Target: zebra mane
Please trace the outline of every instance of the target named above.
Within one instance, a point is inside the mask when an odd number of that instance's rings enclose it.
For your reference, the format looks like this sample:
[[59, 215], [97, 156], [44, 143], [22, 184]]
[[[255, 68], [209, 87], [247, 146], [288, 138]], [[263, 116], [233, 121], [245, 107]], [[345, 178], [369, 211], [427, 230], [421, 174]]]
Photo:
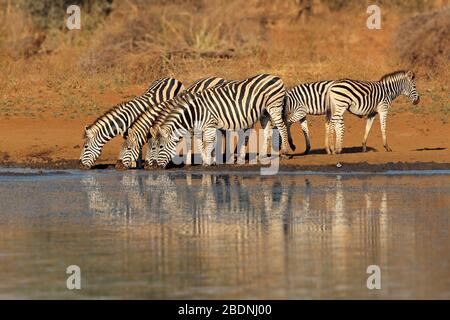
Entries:
[[408, 72], [409, 71], [402, 70], [398, 70], [400, 71], [396, 71], [383, 75], [379, 81], [384, 81], [401, 76], [406, 76]]
[[109, 114], [123, 106], [129, 102], [141, 97], [142, 96], [140, 96], [128, 101], [123, 101], [117, 104], [110, 108], [101, 115], [102, 116], [97, 117], [95, 121], [89, 125], [85, 127], [85, 131], [86, 131], [93, 128], [99, 121]]

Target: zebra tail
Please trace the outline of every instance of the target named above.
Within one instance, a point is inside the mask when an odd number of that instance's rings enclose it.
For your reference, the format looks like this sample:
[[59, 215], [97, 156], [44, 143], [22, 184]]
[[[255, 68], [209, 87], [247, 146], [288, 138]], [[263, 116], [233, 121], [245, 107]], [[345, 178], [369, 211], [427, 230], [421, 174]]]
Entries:
[[326, 90], [325, 101], [325, 107], [326, 121], [329, 122], [330, 122], [332, 114], [332, 107], [330, 91], [331, 87], [330, 87]]

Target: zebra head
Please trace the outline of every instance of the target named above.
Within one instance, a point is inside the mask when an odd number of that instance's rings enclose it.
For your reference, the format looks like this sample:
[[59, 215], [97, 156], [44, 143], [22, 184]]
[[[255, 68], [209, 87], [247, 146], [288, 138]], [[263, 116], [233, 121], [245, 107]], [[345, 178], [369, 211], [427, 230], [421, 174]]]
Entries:
[[83, 147], [80, 158], [80, 168], [84, 169], [88, 169], [92, 167], [99, 156], [100, 156], [102, 144], [98, 137], [94, 131], [94, 128], [89, 128], [91, 127], [86, 126], [84, 131], [83, 138], [84, 140]]
[[171, 134], [166, 130], [162, 126], [156, 134], [156, 140], [159, 141], [159, 144], [157, 156], [157, 163], [159, 167], [165, 168], [175, 155], [176, 151], [177, 141], [179, 140], [175, 134]]
[[126, 140], [123, 145], [121, 153], [122, 157], [122, 163], [125, 169], [126, 168], [130, 168], [130, 166], [138, 160], [140, 153], [140, 146], [139, 142], [138, 137], [133, 128], [130, 128], [127, 133]]
[[414, 72], [410, 71], [406, 71], [406, 79], [404, 83], [403, 90], [403, 94], [415, 105], [419, 103], [420, 99], [420, 97], [417, 91], [415, 81], [415, 76]]

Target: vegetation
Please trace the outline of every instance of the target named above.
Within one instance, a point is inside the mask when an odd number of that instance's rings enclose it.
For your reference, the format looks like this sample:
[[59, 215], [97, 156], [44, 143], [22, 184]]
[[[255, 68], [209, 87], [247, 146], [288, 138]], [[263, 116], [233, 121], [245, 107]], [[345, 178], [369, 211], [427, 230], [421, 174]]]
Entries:
[[[445, 0], [379, 1], [382, 11], [382, 30], [370, 31], [365, 26], [369, 1], [343, 0], [228, 0], [130, 0], [126, 1], [64, 0], [0, 0], [0, 117], [52, 117], [72, 119], [94, 116], [114, 104], [142, 92], [149, 83], [158, 77], [172, 75], [186, 83], [207, 75], [216, 75], [231, 79], [238, 79], [260, 72], [272, 72], [283, 76], [288, 85], [321, 79], [347, 77], [376, 80], [385, 72], [411, 67], [418, 73], [419, 89], [426, 87], [432, 90], [424, 92], [427, 108], [444, 108], [448, 90], [442, 90], [442, 83], [448, 83], [449, 76], [448, 9], [434, 12], [445, 4]], [[70, 31], [65, 28], [66, 6], [77, 3], [81, 8], [82, 29]], [[402, 33], [406, 29], [412, 33]], [[425, 14], [413, 19], [418, 14]]]

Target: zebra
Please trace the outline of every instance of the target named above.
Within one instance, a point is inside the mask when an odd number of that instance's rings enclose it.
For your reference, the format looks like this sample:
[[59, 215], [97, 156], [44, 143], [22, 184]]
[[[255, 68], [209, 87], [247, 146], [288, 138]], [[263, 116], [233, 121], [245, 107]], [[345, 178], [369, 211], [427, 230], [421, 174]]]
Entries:
[[365, 132], [362, 144], [363, 152], [366, 152], [366, 145], [368, 136], [375, 117], [378, 113], [380, 120], [381, 130], [384, 148], [388, 152], [392, 151], [387, 142], [386, 131], [386, 121], [389, 108], [394, 99], [401, 95], [405, 95], [414, 105], [418, 104], [420, 99], [419, 95], [416, 89], [415, 76], [412, 71], [397, 71], [385, 75], [378, 81], [372, 82], [360, 81], [345, 79], [334, 82], [327, 92], [327, 120], [329, 133], [334, 129], [336, 136], [336, 149], [333, 151], [329, 144], [329, 134], [326, 135], [325, 146], [328, 154], [334, 152], [338, 154], [342, 152], [344, 125], [343, 116], [346, 110], [360, 117], [367, 117]]
[[[127, 130], [140, 114], [154, 105], [171, 98], [177, 95], [181, 91], [185, 89], [181, 82], [174, 78], [166, 77], [154, 81], [149, 87], [146, 92], [130, 101], [122, 103], [114, 107], [95, 120], [91, 125], [85, 127], [83, 137], [84, 141], [83, 148], [80, 158], [80, 167], [84, 169], [91, 168], [99, 156], [104, 145], [112, 138], [120, 134], [126, 135]], [[119, 160], [122, 155], [122, 151], [119, 156]]]
[[[208, 77], [197, 80], [186, 89], [183, 93], [172, 99], [166, 100], [153, 108], [146, 111], [135, 121], [128, 131], [126, 139], [122, 147], [122, 164], [124, 168], [129, 168], [136, 160], [139, 156], [139, 151], [148, 140], [148, 145], [144, 167], [147, 169], [153, 166], [153, 164], [156, 159], [157, 146], [159, 145], [158, 141], [152, 138], [151, 129], [152, 126], [161, 124], [173, 108], [177, 106], [178, 100], [182, 98], [184, 95], [193, 94], [201, 92], [205, 89], [224, 85], [233, 82], [217, 77]], [[189, 141], [187, 149], [190, 150], [190, 144]], [[190, 158], [190, 154], [188, 154], [188, 159]]]
[[[301, 126], [305, 140], [306, 149], [304, 154], [308, 154], [311, 148], [309, 133], [306, 116], [309, 115], [326, 115], [326, 105], [325, 100], [327, 89], [335, 82], [331, 80], [322, 81], [300, 84], [287, 91], [286, 94], [284, 109], [284, 115], [288, 133], [288, 141], [292, 150], [295, 150], [296, 148], [292, 141], [290, 126], [296, 122], [299, 122]], [[264, 134], [266, 142], [265, 145], [271, 145], [271, 131], [273, 127], [270, 121], [266, 123]], [[267, 120], [263, 119], [262, 121], [264, 124]]]
[[204, 142], [203, 146], [204, 164], [209, 165], [214, 164], [211, 155], [215, 143], [216, 129], [226, 129], [231, 130], [251, 128], [261, 117], [264, 111], [268, 112], [271, 120], [279, 129], [282, 139], [282, 154], [287, 153], [288, 149], [287, 138], [287, 129], [284, 123], [282, 113], [285, 95], [285, 89], [283, 81], [279, 77], [268, 74], [260, 74], [250, 78], [221, 87], [207, 89], [196, 96], [188, 95], [179, 100], [179, 106], [173, 110], [161, 126], [154, 128], [155, 134], [160, 140], [160, 147], [157, 162], [160, 167], [165, 167], [176, 153], [176, 144], [183, 135], [190, 131], [195, 130], [194, 134], [203, 133]]

